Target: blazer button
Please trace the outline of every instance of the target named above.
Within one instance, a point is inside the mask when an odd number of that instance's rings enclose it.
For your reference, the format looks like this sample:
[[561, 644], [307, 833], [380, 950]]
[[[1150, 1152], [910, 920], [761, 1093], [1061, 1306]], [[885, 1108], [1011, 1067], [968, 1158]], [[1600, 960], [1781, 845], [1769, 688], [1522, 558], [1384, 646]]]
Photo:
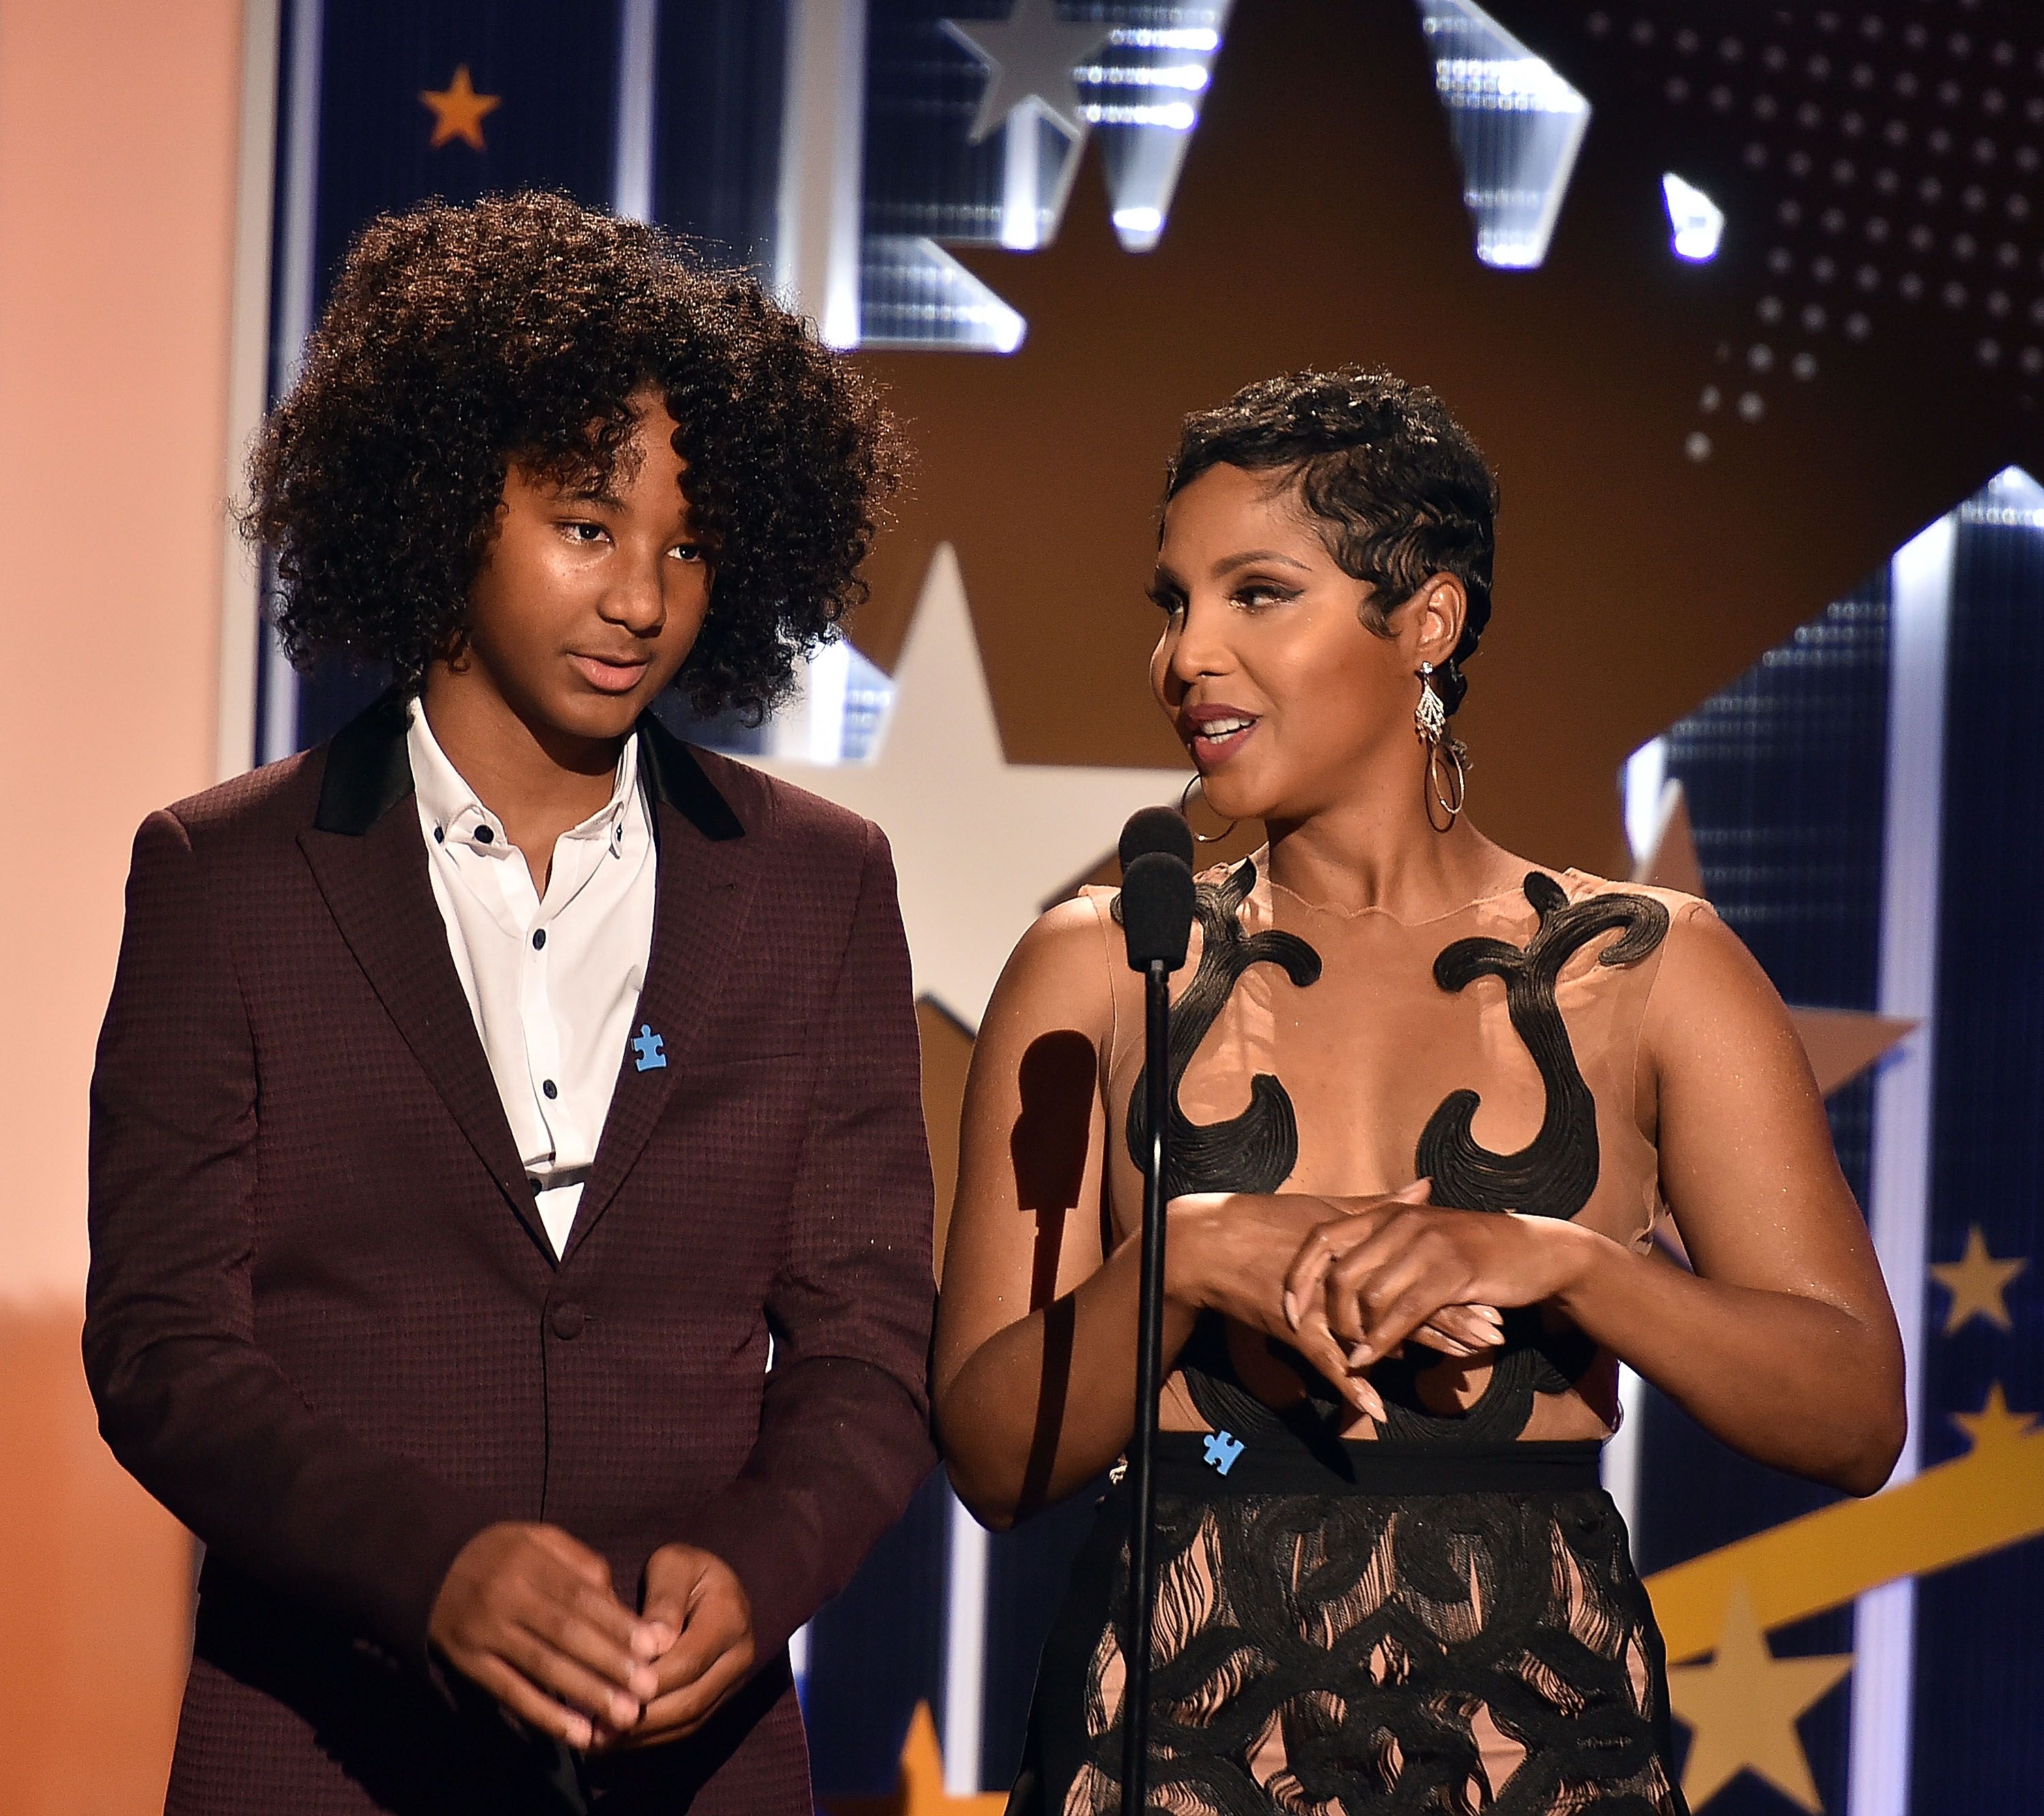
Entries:
[[563, 1302], [553, 1307], [550, 1315], [550, 1326], [557, 1337], [564, 1341], [573, 1341], [582, 1333], [586, 1320], [585, 1311], [579, 1304], [573, 1302]]

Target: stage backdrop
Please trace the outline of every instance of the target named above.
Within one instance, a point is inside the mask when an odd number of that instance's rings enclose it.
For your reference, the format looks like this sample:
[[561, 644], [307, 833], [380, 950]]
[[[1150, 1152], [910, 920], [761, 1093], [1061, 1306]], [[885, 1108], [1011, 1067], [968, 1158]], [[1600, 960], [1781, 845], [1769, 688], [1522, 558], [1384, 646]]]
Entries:
[[[1902, 1315], [1911, 1357], [1911, 1448], [1884, 1495], [1847, 1503], [1735, 1460], [1636, 1380], [1607, 1465], [1666, 1627], [1690, 1801], [1713, 1815], [1820, 1808], [1865, 1815], [2023, 1806], [2042, 1776], [2044, 1449], [2033, 1107], [2044, 1088], [2044, 972], [2031, 932], [2044, 519], [2035, 398], [2044, 377], [2044, 250], [2031, 201], [2044, 135], [2044, 34], [2032, 10], [1972, 0], [1790, 10], [1741, 0], [1621, 8], [1460, 0], [623, 0], [597, 30], [563, 35], [557, 8], [498, 0], [288, 0], [282, 21], [271, 344], [280, 388], [348, 235], [377, 209], [537, 182], [663, 221], [766, 271], [886, 383], [920, 451], [920, 482], [876, 557], [874, 600], [781, 723], [703, 731], [879, 818], [897, 844], [924, 1012], [932, 1145], [947, 1172], [963, 1062], [993, 975], [1031, 913], [1098, 867], [1128, 808], [1177, 793], [1181, 756], [1146, 698], [1147, 571], [1161, 463], [1181, 415], [1271, 370], [1363, 359], [1436, 386], [1495, 459], [1504, 484], [1496, 618], [1471, 672], [1472, 812], [1493, 836], [1544, 862], [1641, 873], [1712, 894], [1796, 1007]], [[838, 1810], [991, 1809], [1016, 1758], [1034, 1656], [1085, 1502], [989, 1541], [936, 1482], [798, 1647], [820, 1793]], [[252, 759], [317, 740], [363, 700], [377, 678], [325, 672], [304, 684], [266, 662]]]
[[0, 1020], [0, 1097], [14, 1135], [0, 1191], [0, 1809], [29, 1816], [121, 1816], [159, 1808], [189, 1638], [190, 1550], [184, 1534], [117, 1468], [98, 1439], [80, 1365], [87, 1081], [94, 1039], [112, 976], [131, 835], [151, 808], [216, 780], [218, 635], [242, 20], [241, 0], [9, 0], [0, 6], [0, 627], [1, 947], [7, 977]]

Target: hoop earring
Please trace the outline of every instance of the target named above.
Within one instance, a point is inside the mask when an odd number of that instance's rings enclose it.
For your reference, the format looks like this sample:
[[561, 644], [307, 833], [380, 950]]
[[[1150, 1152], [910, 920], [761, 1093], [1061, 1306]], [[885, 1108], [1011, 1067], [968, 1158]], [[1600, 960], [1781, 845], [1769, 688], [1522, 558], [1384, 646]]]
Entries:
[[[1420, 696], [1415, 708], [1416, 729], [1428, 750], [1423, 802], [1431, 827], [1443, 835], [1453, 828], [1466, 802], [1468, 753], [1462, 742], [1448, 734], [1447, 708], [1432, 680], [1437, 666], [1425, 661], [1420, 665]], [[1443, 755], [1453, 777], [1452, 796], [1443, 783]], [[1437, 804], [1445, 819], [1436, 819], [1435, 811]]]
[[[1452, 830], [1466, 801], [1467, 760], [1466, 748], [1458, 739], [1445, 737], [1430, 749], [1427, 762], [1427, 793], [1425, 804], [1430, 824], [1436, 831], [1444, 833]], [[1452, 799], [1444, 789], [1440, 776], [1443, 752], [1454, 777]], [[1439, 805], [1446, 820], [1438, 821], [1434, 816], [1435, 805]]]
[[[1179, 810], [1181, 816], [1185, 818], [1190, 829], [1189, 815], [1188, 810], [1189, 798], [1195, 787], [1200, 787], [1203, 778], [1196, 773], [1181, 793]], [[1232, 833], [1238, 822], [1231, 820], [1220, 833], [1214, 835], [1202, 835], [1193, 830], [1193, 838], [1199, 843], [1212, 843], [1223, 842]], [[1204, 800], [1203, 788], [1201, 794]]]

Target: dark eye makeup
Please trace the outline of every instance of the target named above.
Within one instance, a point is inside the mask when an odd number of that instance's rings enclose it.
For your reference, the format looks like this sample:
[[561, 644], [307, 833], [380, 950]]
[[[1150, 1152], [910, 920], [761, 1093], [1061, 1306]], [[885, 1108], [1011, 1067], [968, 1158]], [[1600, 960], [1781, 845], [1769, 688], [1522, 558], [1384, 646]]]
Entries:
[[1231, 601], [1252, 609], [1258, 609], [1286, 603], [1299, 597], [1301, 589], [1264, 580], [1247, 580], [1238, 584], [1231, 594]]

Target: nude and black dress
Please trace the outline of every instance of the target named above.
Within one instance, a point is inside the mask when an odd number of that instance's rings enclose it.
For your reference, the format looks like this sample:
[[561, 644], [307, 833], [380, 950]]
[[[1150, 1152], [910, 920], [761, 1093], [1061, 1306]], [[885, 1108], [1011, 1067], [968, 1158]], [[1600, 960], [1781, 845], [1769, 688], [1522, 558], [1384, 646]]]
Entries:
[[[1670, 1816], [1686, 1810], [1673, 1776], [1662, 1649], [1617, 1510], [1598, 1484], [1596, 1438], [1550, 1435], [1616, 1426], [1616, 1362], [1550, 1314], [1507, 1312], [1505, 1342], [1490, 1365], [1451, 1362], [1416, 1346], [1371, 1370], [1389, 1421], [1374, 1438], [1343, 1436], [1352, 1415], [1293, 1351], [1208, 1317], [1166, 1387], [1156, 1480], [1159, 1588], [1154, 1637], [1149, 1807], [1185, 1816], [1296, 1811], [1324, 1815]], [[1535, 870], [1519, 886], [1424, 923], [1317, 908], [1270, 885], [1254, 859], [1201, 879], [1193, 958], [1182, 973], [1172, 1023], [1173, 1192], [1379, 1193], [1427, 1177], [1438, 1205], [1570, 1218], [1643, 1246], [1662, 1210], [1655, 1149], [1635, 1099], [1639, 1028], [1673, 923], [1708, 906], [1677, 893]], [[1105, 1816], [1118, 1810], [1128, 1506], [1120, 1486], [1105, 1495], [1044, 1649], [1010, 1816]], [[1109, 1235], [1131, 1227], [1143, 1145], [1140, 983], [1121, 965], [1109, 892], [1092, 892], [1118, 1002], [1103, 1082], [1128, 1148], [1109, 1163]]]

